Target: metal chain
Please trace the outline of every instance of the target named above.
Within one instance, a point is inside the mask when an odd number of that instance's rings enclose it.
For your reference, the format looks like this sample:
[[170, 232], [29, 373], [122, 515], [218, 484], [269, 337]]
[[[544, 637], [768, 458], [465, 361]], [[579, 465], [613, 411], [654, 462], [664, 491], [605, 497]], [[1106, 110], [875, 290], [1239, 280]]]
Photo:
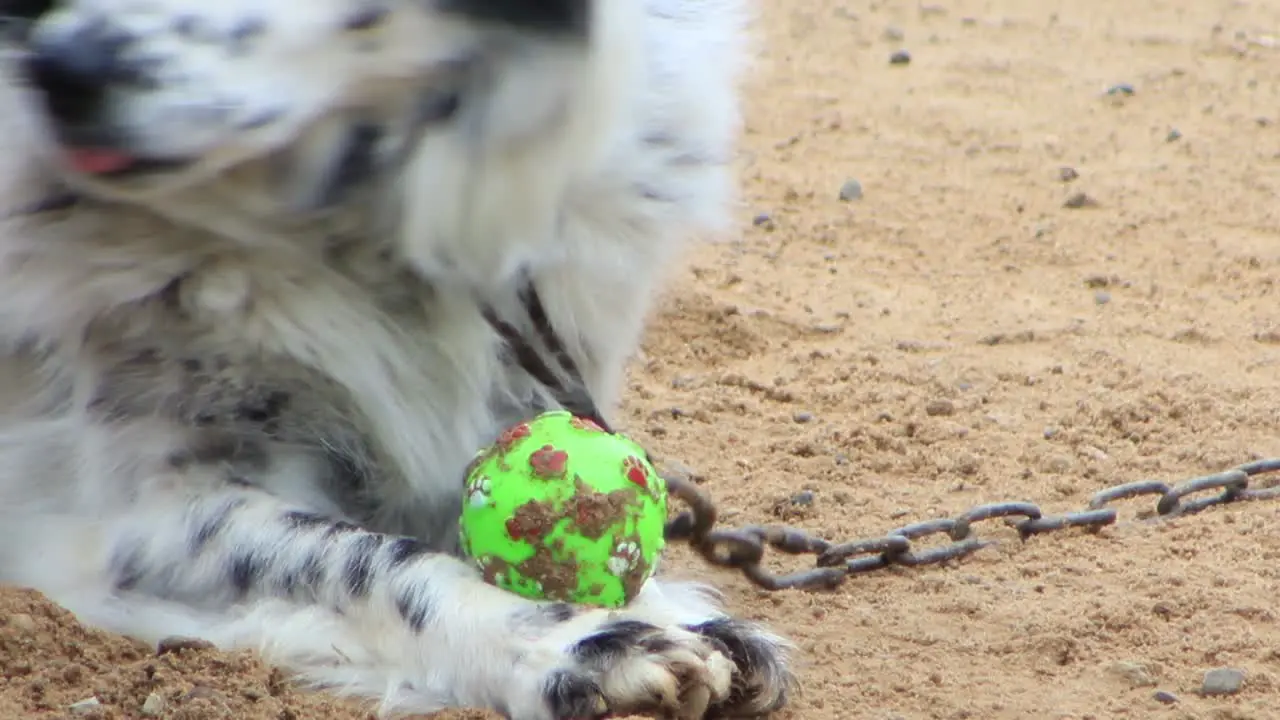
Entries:
[[[1144, 481], [1115, 486], [1096, 493], [1085, 510], [1047, 517], [1037, 505], [1029, 502], [1008, 502], [980, 505], [954, 518], [928, 520], [900, 527], [879, 537], [836, 544], [788, 525], [748, 526], [731, 530], [715, 529], [718, 512], [710, 497], [686, 479], [665, 477], [671, 495], [690, 506], [667, 523], [664, 534], [669, 541], [685, 541], [708, 562], [716, 566], [739, 569], [753, 583], [766, 590], [825, 588], [840, 586], [848, 576], [895, 566], [923, 566], [961, 558], [991, 545], [996, 541], [972, 536], [974, 524], [1001, 517], [1014, 527], [1024, 541], [1034, 535], [1078, 527], [1094, 531], [1117, 522], [1117, 510], [1106, 506], [1113, 501], [1147, 495], [1159, 495], [1155, 513], [1163, 518], [1191, 514], [1212, 506], [1242, 501], [1280, 498], [1280, 482], [1264, 488], [1250, 488], [1250, 479], [1259, 474], [1280, 472], [1280, 457], [1249, 463], [1221, 473], [1192, 479], [1170, 487], [1161, 481]], [[530, 323], [565, 377], [559, 377], [546, 363], [543, 356], [516, 327], [504, 321], [493, 308], [480, 301], [484, 317], [510, 348], [516, 361], [531, 377], [549, 389], [562, 407], [611, 431], [588, 392], [581, 371], [553, 326], [532, 280], [525, 279], [518, 296]], [[766, 546], [790, 555], [816, 555], [815, 568], [778, 576], [762, 567]], [[916, 549], [912, 542], [936, 534], [946, 534], [952, 542], [939, 547]], [[1216, 495], [1183, 501], [1187, 495], [1219, 489]]]
[[[1116, 485], [1093, 494], [1085, 510], [1046, 516], [1035, 503], [1015, 501], [979, 505], [957, 516], [917, 522], [891, 530], [882, 536], [835, 544], [803, 530], [781, 525], [753, 525], [735, 529], [715, 529], [718, 512], [710, 497], [690, 481], [672, 477], [666, 478], [670, 495], [690, 506], [667, 523], [666, 540], [685, 541], [711, 565], [740, 570], [752, 583], [765, 590], [836, 588], [849, 576], [896, 566], [925, 566], [963, 558], [997, 541], [973, 536], [976, 523], [1001, 518], [1025, 540], [1036, 535], [1080, 527], [1092, 533], [1117, 522], [1118, 514], [1111, 502], [1143, 496], [1158, 496], [1153, 517], [1170, 518], [1197, 513], [1210, 507], [1247, 501], [1280, 499], [1280, 480], [1264, 487], [1250, 487], [1251, 479], [1262, 474], [1280, 473], [1280, 457], [1251, 462], [1220, 473], [1195, 478], [1173, 485], [1151, 480]], [[790, 555], [816, 555], [815, 568], [776, 576], [762, 566], [767, 546]], [[912, 542], [941, 533], [951, 541], [943, 546], [917, 549]], [[1207, 491], [1217, 491], [1206, 497], [1187, 498]]]

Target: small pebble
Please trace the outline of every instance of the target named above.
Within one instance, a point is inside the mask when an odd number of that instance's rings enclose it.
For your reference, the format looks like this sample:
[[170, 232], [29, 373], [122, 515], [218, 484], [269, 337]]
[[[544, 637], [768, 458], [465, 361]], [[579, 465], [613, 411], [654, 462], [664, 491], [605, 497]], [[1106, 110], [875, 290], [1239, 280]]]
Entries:
[[967, 453], [963, 453], [956, 457], [953, 467], [956, 471], [964, 475], [971, 476], [977, 474], [981, 467], [981, 462], [976, 456]]
[[1061, 455], [1057, 455], [1046, 458], [1041, 465], [1043, 471], [1050, 474], [1065, 474], [1071, 470], [1072, 464], [1070, 459]]
[[1104, 451], [1092, 445], [1084, 445], [1080, 447], [1080, 453], [1085, 456], [1095, 461], [1102, 462], [1109, 459], [1109, 455]]
[[1155, 686], [1157, 682], [1149, 667], [1144, 663], [1132, 661], [1120, 661], [1113, 663], [1109, 668], [1109, 672], [1128, 683], [1132, 687], [1148, 687]]
[[1245, 676], [1244, 671], [1233, 668], [1216, 668], [1206, 672], [1202, 683], [1201, 694], [1208, 696], [1221, 695], [1230, 695], [1239, 692], [1243, 684]]
[[1128, 83], [1118, 83], [1107, 89], [1106, 94], [1109, 95], [1119, 95], [1132, 96], [1135, 92], [1134, 87]]
[[909, 52], [905, 50], [898, 50], [891, 55], [889, 61], [891, 65], [908, 65], [911, 61], [911, 56]]
[[1075, 168], [1064, 166], [1059, 169], [1059, 179], [1063, 182], [1069, 182], [1073, 181], [1079, 177], [1079, 173]]
[[165, 702], [163, 697], [155, 693], [150, 693], [142, 704], [140, 711], [141, 715], [148, 717], [158, 717], [163, 713], [165, 706]]
[[76, 702], [68, 706], [68, 710], [74, 715], [85, 715], [96, 714], [101, 706], [101, 702], [95, 697], [92, 697]]
[[1046, 440], [1050, 440], [1057, 436], [1060, 432], [1057, 428], [1053, 427], [1046, 427], [1043, 432], [1043, 436]]
[[902, 29], [895, 26], [887, 26], [881, 35], [885, 40], [897, 42], [904, 40], [905, 34]]
[[810, 423], [814, 418], [813, 413], [801, 411], [803, 412], [798, 412], [793, 415], [793, 421], [800, 424]]
[[1166, 137], [1166, 142], [1174, 142], [1182, 138], [1182, 134], [1179, 130], [1175, 128], [1171, 128], [1168, 133]]
[[753, 225], [767, 229], [773, 229], [775, 224], [770, 214], [766, 213], [758, 213], [753, 219]]
[[1079, 209], [1098, 206], [1098, 202], [1084, 192], [1078, 192], [1069, 197], [1064, 203], [1064, 207], [1070, 209]]
[[184, 637], [180, 636], [171, 636], [158, 641], [156, 655], [164, 655], [180, 651], [187, 650], [197, 651], [202, 650], [211, 649], [215, 646], [210, 642], [199, 638]]
[[1095, 292], [1094, 296], [1095, 304], [1100, 305], [1104, 305], [1109, 303], [1111, 299], [1110, 293], [1100, 290]]
[[844, 182], [839, 191], [839, 198], [843, 201], [852, 201], [862, 199], [863, 195], [863, 189], [861, 183], [855, 179], [849, 179]]
[[815, 492], [808, 490], [803, 490], [791, 496], [790, 501], [792, 505], [804, 507], [811, 506], [815, 500]]
[[952, 401], [945, 399], [933, 400], [926, 404], [925, 411], [928, 416], [941, 416], [948, 417], [954, 415], [955, 411], [955, 407]]
[[1170, 692], [1162, 690], [1154, 692], [1153, 697], [1156, 701], [1166, 705], [1171, 705], [1178, 702], [1178, 697], [1174, 694]]

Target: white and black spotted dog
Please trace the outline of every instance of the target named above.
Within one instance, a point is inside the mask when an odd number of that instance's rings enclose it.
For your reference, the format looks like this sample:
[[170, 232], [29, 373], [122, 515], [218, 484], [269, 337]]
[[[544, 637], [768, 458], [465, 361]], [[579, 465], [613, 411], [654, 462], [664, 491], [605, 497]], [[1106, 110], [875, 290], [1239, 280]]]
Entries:
[[[664, 271], [697, 232], [723, 227], [732, 193], [729, 162], [738, 122], [735, 92], [743, 9], [736, 0], [65, 0], [0, 3], [7, 36], [0, 98], [0, 581], [38, 588], [89, 623], [150, 641], [177, 634], [255, 650], [309, 682], [375, 701], [388, 714], [461, 706], [488, 707], [520, 720], [634, 713], [690, 718], [763, 714], [782, 707], [793, 684], [787, 643], [755, 624], [728, 617], [705, 587], [652, 579], [631, 606], [616, 612], [530, 601], [487, 585], [455, 552], [462, 474], [473, 453], [510, 424], [578, 396], [610, 408]], [[539, 354], [576, 365], [576, 371], [531, 372]], [[517, 348], [503, 328], [533, 340]]]

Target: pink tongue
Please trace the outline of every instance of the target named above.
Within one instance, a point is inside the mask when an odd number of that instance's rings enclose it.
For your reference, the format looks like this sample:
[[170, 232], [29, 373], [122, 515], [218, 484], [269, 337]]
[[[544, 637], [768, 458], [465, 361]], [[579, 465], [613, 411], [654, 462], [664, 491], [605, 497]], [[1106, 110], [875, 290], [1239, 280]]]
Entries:
[[71, 166], [77, 170], [86, 174], [96, 175], [120, 171], [134, 164], [134, 160], [130, 155], [111, 150], [74, 148], [66, 150], [66, 156]]

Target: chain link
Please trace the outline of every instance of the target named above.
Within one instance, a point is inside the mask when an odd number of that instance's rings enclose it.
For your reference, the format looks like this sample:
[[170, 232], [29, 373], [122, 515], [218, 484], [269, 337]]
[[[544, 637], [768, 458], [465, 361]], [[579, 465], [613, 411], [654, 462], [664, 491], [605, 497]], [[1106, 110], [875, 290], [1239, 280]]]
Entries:
[[[1190, 479], [1174, 485], [1155, 480], [1126, 483], [1101, 490], [1092, 496], [1085, 510], [1046, 516], [1035, 503], [1015, 501], [979, 505], [953, 518], [925, 520], [891, 530], [882, 536], [835, 544], [800, 529], [779, 525], [752, 525], [734, 529], [717, 529], [718, 510], [707, 494], [691, 482], [680, 478], [666, 477], [670, 494], [690, 507], [667, 522], [666, 537], [669, 541], [686, 542], [711, 565], [737, 569], [754, 584], [766, 590], [836, 588], [849, 576], [895, 566], [924, 566], [959, 559], [997, 543], [974, 535], [975, 524], [1002, 518], [1025, 541], [1033, 536], [1079, 527], [1093, 533], [1116, 523], [1119, 515], [1112, 502], [1147, 496], [1158, 496], [1154, 510], [1144, 517], [1170, 518], [1194, 514], [1214, 506], [1249, 501], [1280, 499], [1280, 480], [1263, 487], [1250, 486], [1255, 476], [1280, 472], [1280, 457], [1251, 462], [1223, 472]], [[784, 575], [773, 574], [763, 567], [767, 547], [789, 555], [816, 555], [815, 567]], [[937, 547], [917, 548], [913, 542], [935, 535], [945, 535], [950, 542]], [[1210, 496], [1188, 497], [1214, 491]]]

